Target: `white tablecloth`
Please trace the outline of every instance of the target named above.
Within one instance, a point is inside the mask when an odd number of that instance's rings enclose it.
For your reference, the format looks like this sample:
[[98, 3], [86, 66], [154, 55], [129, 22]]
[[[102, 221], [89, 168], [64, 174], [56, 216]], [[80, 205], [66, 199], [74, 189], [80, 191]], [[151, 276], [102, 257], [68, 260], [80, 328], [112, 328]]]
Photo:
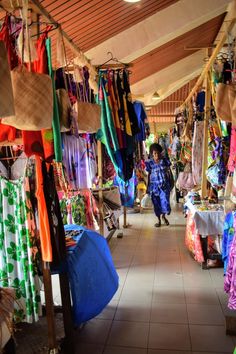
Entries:
[[223, 235], [224, 219], [225, 217], [223, 209], [222, 211], [205, 210], [207, 211], [199, 211], [192, 203], [188, 201], [185, 205], [188, 207], [192, 214], [196, 225], [197, 233], [201, 235], [203, 237], [205, 237], [209, 235]]

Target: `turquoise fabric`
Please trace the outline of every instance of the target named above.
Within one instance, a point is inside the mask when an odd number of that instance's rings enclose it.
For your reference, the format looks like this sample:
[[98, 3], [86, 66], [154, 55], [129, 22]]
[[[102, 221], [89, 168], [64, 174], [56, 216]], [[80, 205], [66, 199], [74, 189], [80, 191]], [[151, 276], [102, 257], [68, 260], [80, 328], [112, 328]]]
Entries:
[[49, 37], [46, 41], [46, 46], [48, 58], [49, 75], [51, 76], [53, 87], [53, 119], [52, 124], [54, 141], [55, 161], [58, 162], [62, 162], [62, 145], [60, 129], [59, 111], [56, 93], [55, 80], [55, 73], [52, 68], [51, 44], [51, 40]]

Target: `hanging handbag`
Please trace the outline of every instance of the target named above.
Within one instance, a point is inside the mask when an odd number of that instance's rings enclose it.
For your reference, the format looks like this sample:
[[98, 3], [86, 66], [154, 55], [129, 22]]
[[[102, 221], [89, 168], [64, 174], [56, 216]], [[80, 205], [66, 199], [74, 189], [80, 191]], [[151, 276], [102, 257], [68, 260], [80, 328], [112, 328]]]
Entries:
[[101, 125], [101, 107], [100, 105], [87, 102], [83, 102], [79, 101], [77, 103], [78, 122], [78, 126], [79, 132], [83, 133], [87, 132], [88, 133], [95, 133], [100, 129]]
[[179, 174], [178, 178], [176, 182], [176, 186], [180, 191], [183, 190], [189, 191], [193, 189], [195, 185], [194, 182], [191, 170], [191, 165], [189, 164], [187, 164], [183, 172], [179, 172]]
[[14, 102], [12, 84], [11, 79], [10, 70], [8, 62], [7, 53], [4, 42], [0, 40], [0, 118], [3, 117], [14, 116], [15, 114]]
[[216, 93], [215, 108], [217, 116], [222, 120], [230, 122], [235, 121], [236, 121], [236, 91], [235, 86], [231, 84], [227, 84], [219, 83], [216, 89]]
[[21, 130], [37, 131], [43, 129], [48, 129], [52, 127], [53, 107], [52, 79], [48, 75], [29, 72], [24, 68], [20, 68], [18, 67], [11, 72], [15, 110], [15, 116], [3, 118], [1, 123], [9, 125]]

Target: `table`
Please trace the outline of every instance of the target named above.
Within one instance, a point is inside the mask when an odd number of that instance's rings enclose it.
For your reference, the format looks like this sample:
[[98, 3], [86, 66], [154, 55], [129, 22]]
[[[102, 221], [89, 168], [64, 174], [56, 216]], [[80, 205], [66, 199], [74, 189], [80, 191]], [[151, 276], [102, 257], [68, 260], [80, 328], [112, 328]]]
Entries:
[[196, 206], [189, 201], [185, 205], [189, 210], [191, 216], [187, 219], [189, 224], [191, 217], [194, 223], [192, 227], [195, 234], [200, 236], [200, 240], [202, 248], [203, 257], [202, 266], [203, 269], [207, 269], [208, 249], [207, 251], [208, 245], [208, 236], [213, 235], [223, 235], [224, 220], [225, 216], [223, 210], [198, 210]]

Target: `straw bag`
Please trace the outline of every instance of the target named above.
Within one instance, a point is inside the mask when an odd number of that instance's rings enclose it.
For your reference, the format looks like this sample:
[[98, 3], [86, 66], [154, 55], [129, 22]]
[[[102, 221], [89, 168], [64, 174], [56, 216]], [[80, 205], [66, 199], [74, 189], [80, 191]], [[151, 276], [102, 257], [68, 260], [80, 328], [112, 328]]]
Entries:
[[56, 91], [58, 103], [59, 113], [60, 124], [61, 128], [60, 127], [61, 132], [65, 132], [70, 130], [71, 124], [71, 119], [70, 115], [71, 111], [71, 106], [67, 90], [66, 90], [62, 88], [57, 90]]
[[79, 132], [84, 133], [84, 132], [91, 133], [95, 133], [101, 126], [101, 106], [97, 104], [93, 104], [88, 102], [83, 102], [79, 101], [78, 103], [77, 101], [78, 124]]
[[9, 66], [8, 62], [7, 53], [4, 42], [0, 40], [0, 118], [4, 117], [13, 116], [15, 115], [14, 101], [13, 96], [13, 92], [11, 78]]
[[48, 129], [52, 127], [53, 107], [53, 101], [52, 80], [48, 75], [29, 72], [22, 68], [18, 67], [11, 72], [14, 99], [15, 109], [15, 116], [2, 119], [2, 123], [15, 127], [21, 130], [37, 131], [43, 129]]
[[216, 95], [215, 108], [217, 116], [222, 120], [227, 121], [229, 122], [234, 121], [236, 122], [236, 90], [234, 85], [228, 84], [219, 83], [216, 89]]

